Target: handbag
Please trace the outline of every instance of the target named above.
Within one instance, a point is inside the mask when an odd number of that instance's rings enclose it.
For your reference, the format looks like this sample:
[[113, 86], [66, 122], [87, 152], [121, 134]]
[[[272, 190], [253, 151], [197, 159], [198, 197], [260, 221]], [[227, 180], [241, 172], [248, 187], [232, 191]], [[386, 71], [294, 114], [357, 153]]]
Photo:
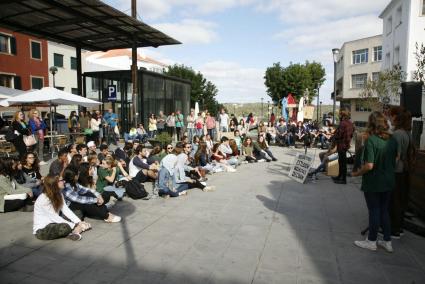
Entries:
[[29, 147], [35, 145], [37, 142], [34, 135], [23, 135], [23, 140], [26, 146]]
[[91, 128], [88, 128], [84, 129], [84, 134], [87, 135], [92, 135], [93, 134], [93, 130]]
[[337, 177], [339, 174], [339, 165], [338, 160], [334, 160], [327, 163], [327, 174], [328, 176]]

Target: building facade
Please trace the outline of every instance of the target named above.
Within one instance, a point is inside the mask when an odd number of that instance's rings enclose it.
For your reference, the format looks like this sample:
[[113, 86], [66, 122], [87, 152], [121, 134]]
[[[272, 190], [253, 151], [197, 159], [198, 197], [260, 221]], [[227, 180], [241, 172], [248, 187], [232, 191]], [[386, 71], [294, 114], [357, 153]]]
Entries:
[[39, 89], [49, 85], [48, 68], [48, 48], [47, 41], [45, 40], [19, 33], [14, 32], [0, 27], [0, 86], [22, 90]]
[[[383, 69], [390, 69], [395, 65], [399, 64], [401, 68], [406, 74], [406, 81], [414, 81], [413, 73], [417, 68], [417, 62], [415, 54], [416, 50], [416, 44], [425, 44], [425, 0], [392, 0], [385, 8], [379, 17], [383, 20], [383, 54], [384, 58], [382, 66]], [[425, 150], [425, 124], [422, 118], [415, 118], [413, 126], [414, 132], [422, 133], [420, 140], [420, 148]], [[422, 114], [425, 114], [425, 90], [422, 93]]]
[[364, 98], [361, 97], [361, 93], [368, 80], [372, 80], [377, 77], [380, 71], [383, 57], [382, 48], [382, 34], [376, 36], [360, 39], [344, 43], [341, 48], [338, 57], [336, 72], [336, 89], [337, 99], [340, 103], [341, 108], [348, 108], [351, 112], [351, 118], [357, 127], [365, 127], [369, 116], [372, 110], [370, 104], [366, 103]]

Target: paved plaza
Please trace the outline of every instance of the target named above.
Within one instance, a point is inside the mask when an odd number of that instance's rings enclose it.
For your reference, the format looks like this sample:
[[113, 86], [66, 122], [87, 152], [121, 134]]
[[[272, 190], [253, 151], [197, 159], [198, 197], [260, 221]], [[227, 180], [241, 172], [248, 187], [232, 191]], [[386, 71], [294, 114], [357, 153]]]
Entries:
[[347, 186], [334, 185], [329, 178], [321, 175], [316, 183], [299, 184], [289, 179], [287, 175], [295, 150], [271, 147], [279, 159], [279, 162], [242, 165], [236, 173], [219, 173], [209, 177], [209, 183], [218, 187], [215, 192], [204, 192], [194, 189], [185, 197], [170, 199], [157, 199], [148, 201], [127, 199], [118, 203], [111, 211], [123, 217], [123, 223], [111, 224], [89, 219], [94, 229], [83, 234], [83, 238], [79, 243], [64, 239], [52, 241], [39, 241], [32, 234], [32, 214], [22, 212], [0, 214], [0, 283], [232, 283], [409, 283], [425, 283], [425, 240], [408, 232], [402, 239], [393, 241], [395, 251], [392, 255], [381, 249], [376, 252], [365, 251], [354, 246], [352, 241], [362, 238], [359, 233], [367, 225], [367, 213], [364, 200], [359, 188], [360, 179], [350, 179]]

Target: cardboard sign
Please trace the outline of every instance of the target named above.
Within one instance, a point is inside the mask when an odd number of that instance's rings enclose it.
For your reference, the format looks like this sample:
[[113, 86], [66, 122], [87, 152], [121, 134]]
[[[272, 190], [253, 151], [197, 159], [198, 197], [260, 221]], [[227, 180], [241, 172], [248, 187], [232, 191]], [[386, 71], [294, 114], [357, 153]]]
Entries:
[[300, 183], [304, 183], [305, 180], [308, 174], [314, 160], [314, 157], [310, 155], [306, 155], [302, 153], [297, 153], [297, 156], [296, 156], [293, 164], [289, 173], [289, 177]]
[[313, 119], [313, 116], [315, 107], [313, 106], [305, 106], [304, 109], [304, 119], [311, 120]]

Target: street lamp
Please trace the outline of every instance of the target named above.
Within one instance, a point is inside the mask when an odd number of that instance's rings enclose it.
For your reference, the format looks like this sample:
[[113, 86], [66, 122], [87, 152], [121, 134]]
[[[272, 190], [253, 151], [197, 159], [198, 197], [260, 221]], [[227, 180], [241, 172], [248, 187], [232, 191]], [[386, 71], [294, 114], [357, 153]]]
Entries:
[[263, 120], [263, 102], [264, 98], [261, 98], [261, 120]]
[[[320, 106], [319, 110], [320, 114], [320, 119], [322, 119], [322, 110], [321, 112], [322, 105], [322, 101], [320, 101]], [[319, 121], [318, 122], [319, 124]]]
[[268, 105], [268, 123], [270, 120], [270, 101], [267, 101]]
[[332, 124], [335, 125], [335, 121], [336, 105], [336, 67], [338, 60], [338, 56], [340, 51], [341, 50], [337, 48], [333, 48], [332, 51], [333, 55], [334, 67], [334, 87], [333, 104], [333, 119]]
[[49, 68], [49, 70], [53, 77], [53, 88], [56, 88], [55, 83], [55, 75], [58, 71], [58, 70], [56, 66], [53, 66]]
[[316, 84], [317, 96], [317, 102], [316, 106], [317, 110], [316, 109], [317, 115], [317, 122], [319, 122], [319, 110], [318, 112], [319, 105], [320, 95], [319, 91], [320, 87], [319, 84]]

